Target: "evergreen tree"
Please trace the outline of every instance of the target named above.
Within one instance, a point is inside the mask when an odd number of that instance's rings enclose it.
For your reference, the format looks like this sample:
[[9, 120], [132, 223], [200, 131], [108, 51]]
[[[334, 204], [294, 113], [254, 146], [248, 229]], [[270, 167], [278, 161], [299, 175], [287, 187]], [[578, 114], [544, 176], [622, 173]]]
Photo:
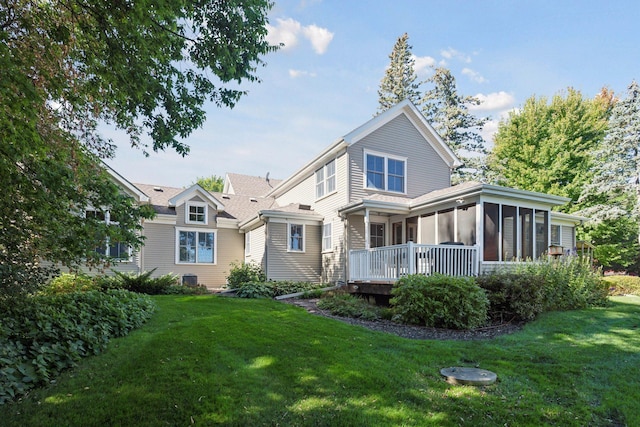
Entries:
[[[585, 215], [589, 215], [595, 222], [618, 221], [634, 222], [637, 226], [640, 221], [640, 88], [634, 80], [628, 87], [626, 97], [616, 102], [611, 111], [608, 131], [602, 143], [594, 154], [595, 160], [594, 175], [590, 184], [586, 186], [580, 201], [590, 206], [582, 211]], [[636, 227], [635, 234], [636, 238], [640, 240], [640, 232]], [[639, 258], [636, 245], [635, 261]]]
[[473, 179], [483, 181], [485, 168], [484, 163], [486, 154], [485, 141], [479, 133], [489, 118], [479, 118], [470, 113], [468, 107], [470, 105], [479, 105], [481, 101], [471, 96], [458, 95], [455, 79], [449, 70], [442, 67], [434, 68], [434, 73], [425, 83], [434, 85], [431, 89], [425, 92], [421, 102], [424, 115], [437, 132], [453, 151], [466, 165], [455, 171], [452, 178], [454, 182], [459, 182]]
[[379, 98], [379, 104], [378, 113], [384, 112], [403, 100], [408, 99], [415, 104], [420, 100], [419, 84], [416, 83], [417, 76], [415, 72], [415, 61], [411, 52], [412, 47], [408, 43], [409, 36], [405, 32], [395, 43], [393, 50], [389, 56], [390, 63], [381, 82], [378, 92]]

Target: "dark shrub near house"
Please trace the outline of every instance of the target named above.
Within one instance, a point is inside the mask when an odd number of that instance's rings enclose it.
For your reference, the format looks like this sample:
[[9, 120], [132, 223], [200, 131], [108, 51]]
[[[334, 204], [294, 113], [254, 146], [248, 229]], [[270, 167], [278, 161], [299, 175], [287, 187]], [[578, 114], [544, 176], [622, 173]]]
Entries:
[[484, 290], [478, 286], [473, 278], [465, 277], [452, 277], [437, 274], [432, 276], [416, 275], [409, 275], [400, 279], [393, 288], [391, 302], [394, 313], [394, 320], [402, 323], [415, 324], [420, 324], [430, 327], [435, 327], [455, 329], [472, 329], [482, 326], [486, 323], [489, 301]]
[[477, 277], [476, 279], [477, 284], [486, 291], [489, 302], [489, 317], [494, 321], [531, 320], [544, 310], [544, 301], [545, 293], [544, 288], [545, 282], [542, 276], [530, 273], [499, 273]]

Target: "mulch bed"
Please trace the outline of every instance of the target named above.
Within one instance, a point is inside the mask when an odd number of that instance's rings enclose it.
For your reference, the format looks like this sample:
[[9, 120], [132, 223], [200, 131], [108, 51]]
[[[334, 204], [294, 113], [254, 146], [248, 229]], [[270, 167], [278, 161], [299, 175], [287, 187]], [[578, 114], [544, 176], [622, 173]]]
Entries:
[[503, 335], [512, 333], [521, 329], [524, 323], [520, 322], [513, 322], [497, 324], [482, 328], [471, 330], [453, 330], [410, 325], [405, 325], [386, 320], [368, 321], [359, 319], [337, 316], [333, 315], [327, 311], [319, 309], [317, 306], [318, 299], [301, 299], [294, 298], [281, 301], [304, 308], [310, 313], [334, 319], [351, 324], [382, 332], [393, 334], [402, 337], [412, 339], [471, 340], [490, 339]]

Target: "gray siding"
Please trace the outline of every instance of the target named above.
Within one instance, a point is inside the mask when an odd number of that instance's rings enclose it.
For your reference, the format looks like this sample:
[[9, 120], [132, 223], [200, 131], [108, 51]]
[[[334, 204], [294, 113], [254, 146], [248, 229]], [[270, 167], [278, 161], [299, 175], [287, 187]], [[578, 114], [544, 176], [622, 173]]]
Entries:
[[564, 250], [572, 250], [576, 246], [575, 237], [575, 228], [571, 226], [565, 225], [561, 225], [561, 242]]
[[364, 217], [361, 215], [349, 215], [348, 220], [348, 239], [349, 237], [348, 248], [349, 250], [360, 249], [365, 249], [365, 234]]
[[267, 259], [266, 272], [269, 280], [291, 280], [300, 281], [319, 282], [321, 278], [321, 231], [319, 226], [305, 225], [305, 253], [287, 252], [287, 223], [268, 222], [267, 227], [268, 231], [267, 240]]
[[350, 164], [350, 202], [364, 198], [379, 191], [364, 188], [363, 178], [365, 170], [363, 150], [367, 149], [383, 153], [407, 158], [407, 196], [415, 197], [428, 192], [450, 186], [450, 172], [448, 166], [412, 124], [404, 115], [400, 115], [384, 126], [368, 135], [348, 148]]
[[250, 241], [250, 253], [245, 255], [245, 262], [249, 263], [253, 262], [263, 266], [264, 269], [265, 245], [265, 240], [266, 224], [248, 232], [249, 237]]

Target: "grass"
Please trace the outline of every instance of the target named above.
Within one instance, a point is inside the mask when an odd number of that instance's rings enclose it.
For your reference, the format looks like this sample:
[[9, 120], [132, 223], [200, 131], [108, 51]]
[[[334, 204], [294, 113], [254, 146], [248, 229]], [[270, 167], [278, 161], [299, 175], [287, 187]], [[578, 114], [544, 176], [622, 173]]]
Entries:
[[[312, 315], [297, 307], [268, 300], [251, 300], [201, 296], [158, 296], [158, 313], [141, 329], [111, 342], [107, 353], [87, 359], [46, 388], [35, 391], [18, 403], [0, 406], [0, 418], [3, 426], [177, 426], [198, 425], [307, 426], [402, 425], [408, 426], [449, 425], [640, 425], [640, 297], [614, 297], [611, 307], [571, 312], [545, 314], [518, 333], [492, 340], [468, 342], [446, 341], [411, 341]], [[441, 368], [451, 366], [475, 366], [497, 372], [499, 382], [483, 388], [449, 385], [438, 375]]]

